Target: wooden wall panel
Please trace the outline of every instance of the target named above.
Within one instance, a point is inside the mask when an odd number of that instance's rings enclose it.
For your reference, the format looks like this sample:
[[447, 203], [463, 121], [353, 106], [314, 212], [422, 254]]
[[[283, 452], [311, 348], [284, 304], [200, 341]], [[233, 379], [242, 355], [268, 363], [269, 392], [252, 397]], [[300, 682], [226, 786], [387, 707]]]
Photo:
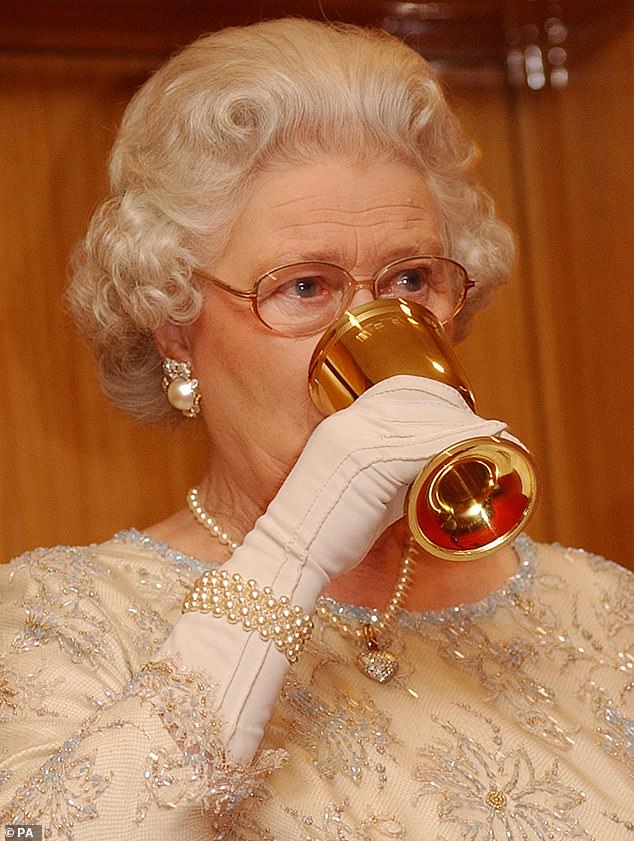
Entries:
[[572, 73], [569, 87], [561, 91], [525, 92], [512, 103], [525, 210], [524, 245], [530, 256], [530, 294], [536, 328], [535, 357], [544, 396], [543, 427], [543, 453], [547, 468], [547, 490], [553, 506], [553, 535], [563, 542], [583, 545], [633, 566], [628, 529], [634, 498], [631, 476], [634, 453], [632, 427], [634, 384], [631, 267], [634, 263], [634, 223], [632, 212], [634, 173], [630, 163], [634, 153], [634, 28], [631, 24]]
[[134, 60], [10, 55], [0, 58], [0, 149], [0, 193], [3, 197], [0, 224], [3, 272], [0, 281], [0, 346], [2, 374], [0, 481], [1, 553], [5, 558], [33, 545], [83, 542], [104, 539], [120, 527], [146, 524], [172, 511], [182, 502], [184, 490], [194, 475], [202, 447], [190, 434], [178, 439], [171, 430], [145, 429], [119, 415], [100, 394], [90, 353], [76, 335], [62, 303], [70, 251], [85, 229], [89, 214], [105, 191], [106, 160], [120, 114], [131, 93], [154, 65]]
[[[544, 499], [531, 531], [538, 537], [591, 547], [626, 563], [629, 558], [622, 522], [632, 506], [629, 477], [632, 374], [627, 358], [631, 304], [629, 270], [632, 242], [627, 203], [633, 184], [625, 163], [632, 157], [632, 31], [607, 46], [573, 76], [567, 90], [510, 94], [502, 75], [491, 74], [486, 86], [453, 85], [451, 94], [467, 126], [483, 150], [480, 174], [494, 195], [503, 217], [519, 232], [520, 254], [514, 281], [479, 320], [459, 352], [474, 384], [482, 414], [504, 418], [537, 455], [544, 475]], [[101, 398], [89, 353], [74, 333], [60, 303], [69, 253], [104, 190], [107, 153], [124, 102], [159, 59], [8, 53], [0, 56], [0, 194], [0, 243], [3, 271], [0, 277], [0, 350], [3, 359], [0, 422], [3, 444], [0, 453], [0, 556], [7, 557], [36, 544], [101, 540], [120, 527], [148, 524], [182, 504], [184, 491], [196, 476], [203, 449], [194, 430], [147, 430], [121, 417]]]

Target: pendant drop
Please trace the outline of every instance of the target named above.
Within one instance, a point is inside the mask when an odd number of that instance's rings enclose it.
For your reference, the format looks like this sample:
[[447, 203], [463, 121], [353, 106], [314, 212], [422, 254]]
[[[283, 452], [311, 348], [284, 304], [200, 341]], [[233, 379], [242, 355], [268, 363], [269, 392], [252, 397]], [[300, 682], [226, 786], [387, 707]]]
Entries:
[[361, 672], [371, 679], [381, 683], [386, 683], [397, 673], [399, 665], [398, 658], [389, 651], [379, 649], [375, 630], [369, 625], [364, 625], [365, 647], [358, 655], [356, 659], [357, 666]]

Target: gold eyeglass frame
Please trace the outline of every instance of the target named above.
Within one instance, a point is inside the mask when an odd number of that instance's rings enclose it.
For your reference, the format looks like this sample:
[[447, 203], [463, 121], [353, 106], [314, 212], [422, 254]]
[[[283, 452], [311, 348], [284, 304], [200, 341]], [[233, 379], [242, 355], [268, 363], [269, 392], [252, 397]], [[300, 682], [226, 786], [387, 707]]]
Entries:
[[[443, 326], [455, 318], [464, 307], [469, 290], [475, 286], [475, 282], [471, 280], [465, 267], [451, 258], [438, 255], [415, 255], [393, 261], [381, 269], [371, 278], [364, 280], [357, 279], [346, 269], [334, 263], [326, 261], [299, 261], [278, 266], [266, 272], [257, 279], [251, 289], [243, 291], [236, 289], [218, 278], [199, 269], [194, 270], [195, 275], [236, 297], [250, 301], [252, 311], [261, 323], [274, 334], [290, 338], [295, 337], [306, 337], [320, 333], [337, 320], [348, 308], [357, 290], [364, 288], [372, 289], [374, 296], [378, 301], [377, 287], [382, 277], [400, 264], [422, 259], [449, 263], [458, 268], [463, 275], [463, 289], [456, 307], [450, 316], [440, 322]], [[281, 271], [301, 266], [324, 266], [336, 269], [344, 274], [348, 280], [347, 291], [339, 310], [329, 323], [305, 332], [287, 332], [274, 327], [267, 323], [261, 315], [257, 305], [259, 286], [263, 281]], [[381, 298], [382, 301], [390, 298]]]

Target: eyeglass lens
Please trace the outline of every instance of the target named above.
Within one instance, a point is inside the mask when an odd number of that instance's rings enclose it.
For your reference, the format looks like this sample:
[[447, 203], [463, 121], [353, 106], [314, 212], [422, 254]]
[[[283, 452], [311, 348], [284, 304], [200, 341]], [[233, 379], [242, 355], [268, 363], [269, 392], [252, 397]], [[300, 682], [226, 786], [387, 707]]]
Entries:
[[[260, 318], [275, 331], [289, 335], [307, 335], [326, 327], [342, 315], [354, 295], [355, 281], [344, 269], [328, 263], [308, 262], [283, 267], [264, 276], [258, 283], [256, 305]], [[429, 257], [400, 260], [386, 267], [376, 276], [374, 293], [377, 298], [400, 298], [420, 304], [433, 312], [441, 322], [448, 321], [460, 306], [465, 294], [466, 273], [460, 265], [448, 259]]]

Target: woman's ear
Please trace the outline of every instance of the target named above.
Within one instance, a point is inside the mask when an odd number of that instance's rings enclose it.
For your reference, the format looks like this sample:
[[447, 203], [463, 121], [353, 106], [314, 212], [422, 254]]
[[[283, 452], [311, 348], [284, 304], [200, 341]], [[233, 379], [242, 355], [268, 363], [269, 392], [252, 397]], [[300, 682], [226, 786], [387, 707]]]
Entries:
[[153, 334], [155, 343], [160, 356], [164, 358], [168, 357], [182, 362], [191, 360], [190, 336], [187, 327], [168, 321], [155, 330]]

